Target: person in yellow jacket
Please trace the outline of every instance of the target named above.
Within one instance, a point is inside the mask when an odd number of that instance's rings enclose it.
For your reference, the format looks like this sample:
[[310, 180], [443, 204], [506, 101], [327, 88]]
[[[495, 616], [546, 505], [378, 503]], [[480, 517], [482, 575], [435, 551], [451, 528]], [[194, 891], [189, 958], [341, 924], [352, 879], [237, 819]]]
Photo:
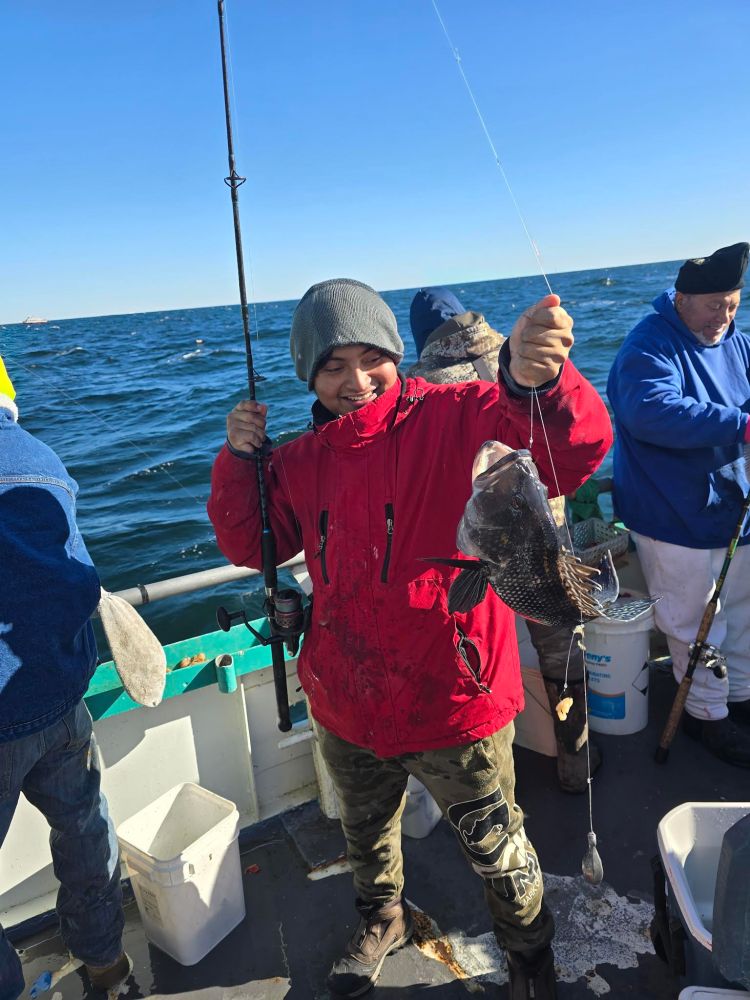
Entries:
[[5, 367], [2, 357], [0, 357], [0, 395], [5, 396], [12, 401], [15, 399], [15, 390]]

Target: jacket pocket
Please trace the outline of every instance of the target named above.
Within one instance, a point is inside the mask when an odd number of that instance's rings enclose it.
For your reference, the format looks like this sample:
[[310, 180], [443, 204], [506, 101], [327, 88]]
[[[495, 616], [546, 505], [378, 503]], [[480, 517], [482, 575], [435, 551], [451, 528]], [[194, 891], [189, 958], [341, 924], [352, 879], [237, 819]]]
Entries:
[[491, 693], [490, 688], [481, 680], [481, 657], [477, 646], [472, 639], [467, 636], [457, 624], [456, 626], [457, 639], [455, 643], [457, 652], [468, 669], [471, 673], [479, 688], [487, 694]]
[[391, 557], [393, 533], [394, 529], [394, 508], [392, 503], [389, 502], [385, 504], [385, 514], [386, 532], [387, 538], [385, 554], [381, 574], [381, 582], [387, 582]]
[[90, 744], [93, 736], [93, 729], [91, 716], [82, 698], [76, 705], [61, 721], [67, 733], [66, 750], [72, 753], [77, 753]]
[[321, 571], [323, 582], [327, 584], [330, 582], [328, 575], [326, 558], [327, 536], [328, 532], [329, 510], [323, 509], [319, 516], [319, 542], [317, 550], [315, 554], [315, 558], [320, 559]]
[[739, 507], [744, 501], [749, 486], [744, 457], [739, 459], [727, 464], [708, 475], [708, 498], [705, 510], [710, 510], [718, 506], [728, 504], [736, 507], [739, 513]]

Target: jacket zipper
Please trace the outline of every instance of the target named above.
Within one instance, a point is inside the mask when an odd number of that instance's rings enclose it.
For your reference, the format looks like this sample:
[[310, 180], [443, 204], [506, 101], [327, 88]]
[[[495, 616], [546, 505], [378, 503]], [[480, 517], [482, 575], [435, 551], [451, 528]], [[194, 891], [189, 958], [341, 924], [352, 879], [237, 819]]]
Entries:
[[319, 521], [319, 526], [320, 536], [318, 548], [315, 554], [315, 558], [320, 558], [321, 564], [321, 570], [323, 581], [327, 584], [330, 582], [328, 577], [326, 559], [327, 530], [328, 522], [328, 509], [321, 510]]
[[385, 504], [385, 515], [386, 521], [387, 543], [381, 574], [381, 582], [387, 582], [391, 554], [394, 525], [394, 511], [393, 504], [389, 502]]
[[[481, 658], [476, 644], [457, 627], [459, 639], [457, 646], [457, 650], [461, 658], [472, 674], [477, 684], [482, 691], [489, 694], [491, 693], [491, 689], [481, 681]], [[466, 647], [473, 649], [476, 659], [477, 664], [476, 669], [471, 663]]]

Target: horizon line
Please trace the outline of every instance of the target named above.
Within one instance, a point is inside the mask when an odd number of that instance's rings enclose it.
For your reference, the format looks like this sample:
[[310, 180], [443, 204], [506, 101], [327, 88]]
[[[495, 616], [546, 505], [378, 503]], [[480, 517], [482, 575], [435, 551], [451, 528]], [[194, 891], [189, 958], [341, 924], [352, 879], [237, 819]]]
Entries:
[[[177, 306], [125, 312], [84, 314], [75, 316], [44, 318], [42, 323], [28, 324], [29, 326], [60, 322], [67, 322], [85, 319], [100, 319], [126, 316], [147, 315], [157, 313], [172, 313], [205, 309], [228, 308], [240, 308], [240, 301], [230, 303], [215, 303], [202, 306]], [[613, 270], [650, 264], [675, 263], [680, 259], [667, 258], [663, 260], [643, 261], [617, 265], [611, 265], [546, 272], [547, 276], [558, 275], [575, 274], [587, 271]], [[455, 286], [483, 283], [490, 281], [510, 281], [531, 278], [544, 278], [541, 272], [510, 276], [502, 278], [491, 278], [450, 281], [444, 284]], [[300, 301], [297, 297], [276, 299], [248, 300], [248, 306], [257, 306]], [[378, 289], [379, 295], [408, 290], [411, 286], [403, 286], [398, 288]], [[26, 325], [23, 320], [0, 323], [0, 328]], [[414, 287], [431, 287], [423, 285]]]

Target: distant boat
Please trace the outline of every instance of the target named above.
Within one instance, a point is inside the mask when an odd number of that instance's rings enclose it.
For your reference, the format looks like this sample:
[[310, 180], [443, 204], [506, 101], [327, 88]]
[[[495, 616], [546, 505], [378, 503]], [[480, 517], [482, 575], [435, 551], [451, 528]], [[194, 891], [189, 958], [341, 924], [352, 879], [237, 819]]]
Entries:
[[34, 316], [28, 316], [22, 321], [24, 325], [33, 325], [44, 324], [48, 322], [47, 318], [43, 318]]

